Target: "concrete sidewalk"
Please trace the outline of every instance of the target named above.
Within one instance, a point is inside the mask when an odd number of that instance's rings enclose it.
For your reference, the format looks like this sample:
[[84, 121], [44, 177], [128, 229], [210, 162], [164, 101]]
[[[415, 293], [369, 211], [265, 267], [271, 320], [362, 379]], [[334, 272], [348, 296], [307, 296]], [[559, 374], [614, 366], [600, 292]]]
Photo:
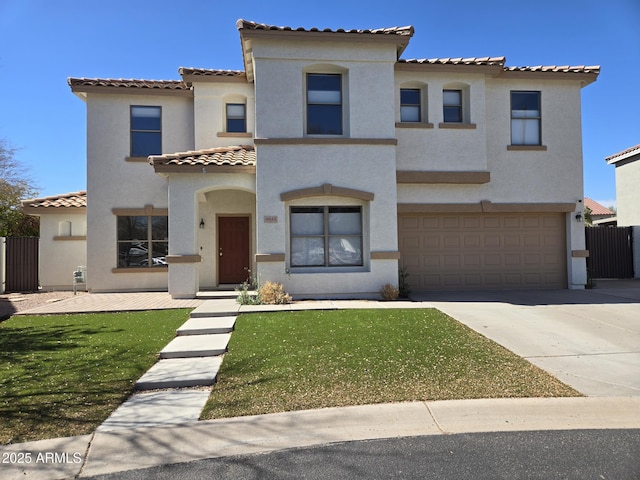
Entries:
[[640, 397], [595, 397], [591, 398], [561, 398], [436, 401], [370, 405], [291, 412], [205, 421], [169, 428], [148, 428], [107, 432], [97, 432], [93, 435], [41, 441], [0, 447], [2, 458], [24, 458], [28, 452], [31, 462], [2, 464], [2, 480], [26, 479], [35, 480], [52, 480], [78, 477], [83, 478], [103, 474], [226, 456], [258, 453], [339, 442], [407, 436], [487, 432], [582, 429], [640, 429]]

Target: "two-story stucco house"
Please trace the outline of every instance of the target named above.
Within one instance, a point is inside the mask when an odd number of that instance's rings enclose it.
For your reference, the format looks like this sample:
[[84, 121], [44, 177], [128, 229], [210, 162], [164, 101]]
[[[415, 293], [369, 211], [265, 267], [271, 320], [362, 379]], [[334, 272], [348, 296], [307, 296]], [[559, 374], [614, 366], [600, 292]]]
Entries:
[[181, 80], [158, 81], [70, 78], [71, 90], [87, 103], [87, 220], [86, 235], [88, 288], [93, 291], [168, 289], [173, 297], [194, 297], [199, 290], [240, 283], [250, 276], [283, 283], [287, 291], [297, 297], [351, 297], [375, 295], [384, 283], [398, 284], [398, 268], [406, 267], [412, 290], [440, 289], [583, 288], [586, 280], [583, 224], [575, 219], [583, 209], [581, 114], [581, 88], [597, 79], [599, 67], [506, 67], [504, 58], [403, 60], [401, 56], [414, 33], [412, 26], [372, 30], [325, 30], [276, 27], [238, 20], [245, 71], [180, 68]]

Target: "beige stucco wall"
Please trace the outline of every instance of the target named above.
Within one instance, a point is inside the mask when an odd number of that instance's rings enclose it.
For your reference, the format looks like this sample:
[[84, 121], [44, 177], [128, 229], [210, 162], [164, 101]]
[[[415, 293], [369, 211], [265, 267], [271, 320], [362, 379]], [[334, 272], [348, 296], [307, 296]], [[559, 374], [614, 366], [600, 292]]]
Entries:
[[[86, 214], [50, 214], [40, 215], [40, 244], [39, 267], [39, 281], [43, 290], [71, 290], [73, 286], [73, 272], [80, 266], [86, 266], [87, 254], [85, 237], [86, 233]], [[78, 287], [84, 289], [84, 285]]]
[[130, 154], [130, 105], [145, 105], [162, 106], [162, 143], [163, 153], [192, 150], [194, 146], [193, 131], [193, 100], [187, 97], [99, 94], [89, 93], [87, 103], [87, 245], [88, 288], [93, 291], [162, 290], [167, 289], [167, 272], [153, 269], [149, 272], [121, 273], [112, 273], [112, 269], [117, 266], [117, 245], [116, 217], [112, 212], [112, 208], [142, 208], [147, 205], [152, 205], [156, 208], [168, 208], [166, 180], [156, 175], [152, 167], [145, 162], [140, 163], [124, 161]]
[[194, 87], [194, 117], [195, 149], [202, 149], [233, 145], [245, 145], [254, 143], [251, 135], [239, 135], [235, 134], [225, 135], [226, 103], [246, 103], [246, 114], [247, 134], [253, 134], [255, 122], [255, 98], [253, 84], [245, 83], [195, 82]]
[[633, 162], [620, 161], [615, 168], [616, 189], [617, 211], [618, 226], [640, 226], [640, 190], [638, 187], [640, 184], [640, 158], [636, 158]]

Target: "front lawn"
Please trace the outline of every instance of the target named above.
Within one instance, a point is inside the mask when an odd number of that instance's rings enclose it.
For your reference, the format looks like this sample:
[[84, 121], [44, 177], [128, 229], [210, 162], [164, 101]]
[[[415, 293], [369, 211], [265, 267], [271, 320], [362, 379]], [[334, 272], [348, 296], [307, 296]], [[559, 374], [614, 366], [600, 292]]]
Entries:
[[374, 310], [302, 311], [243, 315], [239, 317], [216, 384], [202, 415], [206, 419], [326, 407], [403, 401], [512, 397], [579, 396], [577, 392], [528, 362], [435, 309], [380, 309]]
[[90, 433], [101, 423], [132, 393], [134, 383], [157, 359], [158, 352], [175, 336], [176, 329], [188, 318], [189, 310], [173, 310], [79, 315], [15, 316], [0, 324], [0, 443], [5, 444], [32, 440]]

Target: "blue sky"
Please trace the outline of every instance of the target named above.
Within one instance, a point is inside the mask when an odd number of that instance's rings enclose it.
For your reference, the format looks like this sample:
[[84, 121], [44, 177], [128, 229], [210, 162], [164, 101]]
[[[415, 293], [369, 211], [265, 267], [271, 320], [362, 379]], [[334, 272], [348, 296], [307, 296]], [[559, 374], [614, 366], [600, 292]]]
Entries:
[[242, 70], [241, 49], [235, 22], [239, 18], [277, 25], [329, 28], [372, 28], [413, 25], [416, 31], [403, 58], [507, 56], [507, 65], [521, 66], [546, 65], [602, 65], [599, 80], [582, 90], [583, 144], [586, 195], [608, 206], [615, 202], [614, 168], [605, 163], [604, 157], [640, 143], [640, 0], [539, 0], [532, 2], [513, 0], [407, 0], [403, 2], [331, 0], [317, 2], [250, 0], [239, 2], [200, 0], [180, 2], [173, 0], [136, 1], [0, 0], [0, 136], [19, 149], [15, 157], [30, 169], [42, 196], [81, 190], [86, 186], [85, 150], [85, 104], [70, 92], [66, 77], [179, 79], [178, 66]]

